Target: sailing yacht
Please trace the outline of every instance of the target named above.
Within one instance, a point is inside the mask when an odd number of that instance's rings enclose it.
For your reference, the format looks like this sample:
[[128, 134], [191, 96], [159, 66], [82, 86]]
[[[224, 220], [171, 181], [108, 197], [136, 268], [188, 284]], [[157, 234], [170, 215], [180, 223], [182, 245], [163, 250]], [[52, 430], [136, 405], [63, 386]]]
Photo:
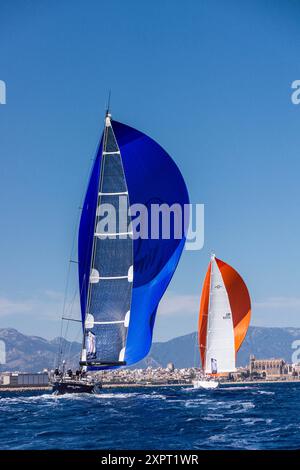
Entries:
[[[79, 228], [78, 246], [79, 285], [83, 338], [79, 369], [75, 375], [69, 369], [66, 373], [57, 368], [53, 381], [53, 388], [56, 393], [96, 392], [102, 385], [94, 380], [90, 372], [127, 366], [137, 362], [147, 355], [151, 346], [153, 329], [158, 305], [174, 273], [185, 243], [186, 223], [184, 216], [184, 206], [189, 203], [188, 193], [182, 175], [173, 160], [161, 146], [145, 134], [129, 126], [112, 120], [111, 113], [107, 111], [102, 139], [99, 144], [82, 210]], [[151, 214], [147, 212], [153, 203], [173, 205], [178, 204], [182, 210], [182, 231], [180, 236], [172, 230], [167, 240], [160, 229], [159, 236], [151, 237]], [[138, 206], [137, 213], [144, 208], [143, 218], [137, 222], [131, 209]], [[63, 321], [72, 321], [68, 317]]]
[[204, 282], [201, 296], [198, 331], [198, 339], [203, 373], [201, 377], [194, 381], [194, 388], [216, 389], [219, 385], [218, 377], [236, 371], [236, 354], [242, 344], [247, 332], [250, 321], [251, 311], [251, 305], [250, 298], [247, 287], [240, 275], [231, 266], [217, 258], [212, 254]]

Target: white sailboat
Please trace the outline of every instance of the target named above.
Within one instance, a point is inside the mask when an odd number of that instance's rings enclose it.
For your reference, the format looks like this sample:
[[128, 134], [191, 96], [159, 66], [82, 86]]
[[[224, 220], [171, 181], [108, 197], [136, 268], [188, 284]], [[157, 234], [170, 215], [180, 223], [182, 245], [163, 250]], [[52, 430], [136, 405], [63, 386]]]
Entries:
[[203, 375], [192, 382], [195, 388], [214, 389], [219, 386], [219, 377], [236, 371], [236, 354], [244, 339], [249, 325], [251, 313], [251, 307], [249, 294], [246, 286], [240, 275], [230, 266], [212, 255], [202, 290], [199, 319], [198, 339], [203, 370]]

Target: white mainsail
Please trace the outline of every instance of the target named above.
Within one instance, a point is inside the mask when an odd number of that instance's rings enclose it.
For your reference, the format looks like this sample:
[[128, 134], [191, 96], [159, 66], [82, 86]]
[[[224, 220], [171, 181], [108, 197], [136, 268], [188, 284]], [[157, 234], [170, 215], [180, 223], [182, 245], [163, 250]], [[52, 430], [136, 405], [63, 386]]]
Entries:
[[204, 372], [208, 374], [225, 373], [236, 371], [235, 356], [234, 329], [233, 324], [232, 313], [226, 287], [214, 255], [212, 255], [211, 262], [210, 289], [209, 296], [208, 321], [206, 345], [205, 364]]
[[108, 113], [105, 122], [98, 199], [96, 214], [94, 239], [89, 282], [88, 298], [85, 321], [84, 342], [81, 365], [86, 366], [112, 366], [125, 364], [126, 341], [130, 318], [130, 313], [133, 279], [133, 245], [132, 234], [127, 231], [131, 218], [128, 211], [129, 205], [128, 191], [122, 161], [121, 153], [113, 131], [110, 117]]

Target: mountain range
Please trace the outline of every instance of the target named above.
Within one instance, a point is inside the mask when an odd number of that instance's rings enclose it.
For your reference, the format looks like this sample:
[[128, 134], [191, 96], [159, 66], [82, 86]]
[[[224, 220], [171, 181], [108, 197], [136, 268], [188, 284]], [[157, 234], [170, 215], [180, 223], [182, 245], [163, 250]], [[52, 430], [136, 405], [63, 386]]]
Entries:
[[[6, 363], [0, 366], [0, 371], [18, 371], [31, 372], [40, 371], [46, 368], [52, 370], [56, 363], [59, 349], [63, 351], [63, 356], [68, 359], [68, 364], [73, 368], [77, 368], [81, 345], [77, 342], [71, 342], [58, 338], [47, 340], [41, 337], [25, 335], [12, 328], [0, 329], [0, 341], [5, 342], [6, 354]], [[237, 356], [237, 366], [243, 366], [249, 363], [249, 355], [253, 354], [258, 358], [282, 358], [288, 362], [292, 362], [293, 344], [296, 339], [300, 340], [300, 328], [257, 327], [251, 326], [245, 340]], [[199, 366], [199, 352], [197, 346], [197, 333], [192, 333], [163, 342], [154, 342], [148, 356], [133, 367], [145, 368], [149, 366], [156, 367], [165, 367], [169, 362], [173, 362], [176, 368]]]

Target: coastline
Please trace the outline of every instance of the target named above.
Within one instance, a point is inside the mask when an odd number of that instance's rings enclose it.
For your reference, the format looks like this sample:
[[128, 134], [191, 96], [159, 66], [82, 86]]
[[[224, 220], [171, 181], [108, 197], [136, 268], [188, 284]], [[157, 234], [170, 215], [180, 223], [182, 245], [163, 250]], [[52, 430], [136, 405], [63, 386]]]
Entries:
[[[194, 385], [191, 383], [167, 383], [165, 384], [104, 384], [102, 389], [123, 388], [145, 388], [166, 387], [191, 387]], [[300, 383], [299, 379], [296, 380], [292, 379], [290, 380], [264, 380], [242, 381], [235, 381], [237, 382], [228, 381], [220, 382], [220, 386], [226, 385], [235, 386], [244, 385], [248, 385], [276, 383]]]
[[[105, 383], [107, 384], [103, 384], [102, 388], [107, 390], [111, 389], [132, 388], [147, 388], [170, 387], [192, 387], [192, 383], [186, 383], [146, 384], [109, 384]], [[300, 383], [299, 379], [293, 379], [289, 380], [267, 380], [239, 381], [235, 382], [227, 381], [221, 382], [220, 386], [238, 386], [249, 385], [281, 383]], [[28, 391], [51, 391], [53, 386], [46, 386], [44, 387], [0, 387], [0, 392], [20, 392], [22, 393]]]
[[1, 385], [0, 389], [0, 393], [3, 392], [17, 392], [36, 391], [47, 391], [52, 389], [52, 387], [51, 386], [37, 387], [2, 387]]
[[244, 381], [232, 382], [228, 381], [224, 382], [221, 382], [221, 385], [243, 385], [260, 384], [264, 384], [283, 383], [299, 383], [300, 385], [300, 379], [286, 379], [284, 380], [262, 380]]

